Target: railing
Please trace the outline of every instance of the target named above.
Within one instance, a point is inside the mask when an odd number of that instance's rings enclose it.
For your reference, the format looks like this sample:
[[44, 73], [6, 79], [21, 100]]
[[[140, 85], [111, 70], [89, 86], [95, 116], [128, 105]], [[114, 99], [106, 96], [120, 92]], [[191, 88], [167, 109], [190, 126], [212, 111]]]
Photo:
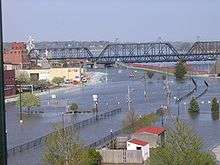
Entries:
[[[96, 123], [96, 122], [107, 118], [117, 114], [121, 112], [121, 108], [117, 108], [119, 109], [113, 109], [115, 110], [105, 112], [101, 114], [98, 114], [90, 118], [79, 122], [73, 125], [71, 125], [65, 128], [66, 131], [70, 132], [74, 129], [79, 129], [92, 124]], [[26, 150], [28, 150], [37, 146], [39, 146], [45, 144], [50, 136], [51, 136], [56, 132], [53, 132], [46, 135], [31, 141], [23, 144], [21, 145], [16, 146], [12, 148], [7, 151], [8, 156], [13, 155], [18, 152], [22, 152]], [[99, 144], [103, 143], [105, 139], [106, 140], [111, 140], [111, 138], [116, 136], [119, 132], [117, 131], [108, 136], [95, 142], [90, 145], [88, 145], [88, 147], [92, 147], [92, 146], [96, 147]], [[110, 136], [112, 137], [109, 137]]]
[[88, 148], [94, 148], [102, 146], [108, 142], [112, 140], [116, 137], [121, 134], [123, 129], [119, 129], [121, 130], [118, 130], [114, 132], [113, 132], [110, 134], [100, 139], [99, 140], [87, 145]]

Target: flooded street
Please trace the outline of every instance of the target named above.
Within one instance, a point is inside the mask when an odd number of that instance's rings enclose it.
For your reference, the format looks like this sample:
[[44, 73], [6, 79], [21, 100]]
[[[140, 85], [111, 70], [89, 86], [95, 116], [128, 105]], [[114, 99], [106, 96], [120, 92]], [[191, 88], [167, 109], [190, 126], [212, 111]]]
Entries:
[[[147, 79], [147, 87], [148, 99], [146, 100], [144, 96], [144, 86], [143, 73], [139, 72], [135, 73], [135, 77], [129, 77], [131, 71], [127, 70], [121, 70], [110, 68], [108, 71], [108, 83], [105, 82], [106, 77], [103, 73], [102, 81], [104, 82], [94, 85], [90, 85], [83, 87], [79, 87], [71, 89], [67, 89], [51, 92], [51, 94], [56, 95], [57, 104], [52, 103], [48, 104], [49, 95], [47, 94], [41, 96], [41, 108], [46, 112], [40, 116], [34, 116], [26, 118], [22, 126], [19, 125], [19, 115], [14, 104], [7, 105], [7, 119], [8, 141], [8, 148], [30, 141], [47, 134], [53, 131], [54, 123], [61, 123], [62, 121], [61, 113], [65, 111], [68, 103], [76, 102], [81, 110], [91, 110], [94, 106], [92, 98], [92, 94], [98, 94], [99, 98], [99, 111], [106, 111], [117, 108], [122, 108], [122, 112], [105, 120], [100, 121], [92, 125], [85, 127], [80, 130], [80, 134], [81, 138], [84, 143], [91, 143], [109, 134], [111, 129], [116, 130], [122, 128], [122, 122], [125, 117], [128, 108], [127, 103], [127, 97], [128, 85], [131, 89], [132, 107], [139, 115], [147, 114], [156, 110], [162, 105], [166, 104], [166, 100], [163, 80], [161, 79], [161, 75], [155, 73], [152, 79]], [[193, 118], [187, 113], [187, 105], [191, 97], [180, 102], [180, 118], [192, 126], [204, 140], [205, 144], [205, 149], [210, 149], [216, 144], [220, 144], [220, 131], [219, 133], [220, 124], [219, 120], [213, 121], [210, 110], [210, 101], [214, 96], [220, 99], [220, 80], [217, 79], [194, 78], [198, 86], [196, 92], [191, 96], [196, 96], [203, 92], [206, 87], [203, 81], [206, 79], [209, 85], [208, 92], [198, 99], [201, 111], [199, 115]], [[175, 102], [174, 97], [180, 97], [188, 93], [194, 86], [190, 79], [183, 83], [177, 83], [173, 77], [169, 77], [171, 87], [172, 97], [170, 106], [172, 115], [175, 119], [177, 112], [178, 106]], [[17, 161], [27, 161], [29, 159], [19, 158], [22, 154], [22, 157], [30, 157], [30, 155], [42, 155], [42, 146], [35, 150], [26, 151], [9, 158], [12, 164]], [[74, 120], [79, 121], [91, 117], [92, 114], [84, 114], [79, 116]], [[65, 125], [70, 125], [72, 121], [70, 116], [65, 116]], [[165, 116], [165, 125], [171, 119]], [[107, 72], [104, 70], [98, 70], [98, 72]], [[162, 123], [158, 122], [159, 126]]]

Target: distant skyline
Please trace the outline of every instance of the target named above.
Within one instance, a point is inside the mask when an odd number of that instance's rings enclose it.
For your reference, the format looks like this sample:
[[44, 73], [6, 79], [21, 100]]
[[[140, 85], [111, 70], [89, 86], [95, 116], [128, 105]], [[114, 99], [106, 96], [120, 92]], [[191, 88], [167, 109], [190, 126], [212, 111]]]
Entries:
[[157, 41], [159, 37], [166, 41], [196, 41], [199, 35], [201, 40], [220, 40], [220, 14], [219, 10], [220, 0], [3, 0], [3, 16], [4, 42], [19, 41], [27, 41], [29, 34], [37, 41], [70, 41], [74, 40], [81, 41], [96, 41], [105, 40], [112, 41], [116, 38], [119, 38], [119, 41], [129, 41], [140, 42]]

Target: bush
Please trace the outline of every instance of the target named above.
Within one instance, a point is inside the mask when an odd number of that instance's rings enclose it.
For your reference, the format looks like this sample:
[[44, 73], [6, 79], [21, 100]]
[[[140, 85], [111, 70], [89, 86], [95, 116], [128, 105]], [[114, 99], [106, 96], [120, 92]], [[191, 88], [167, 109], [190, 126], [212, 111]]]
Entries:
[[69, 108], [70, 109], [68, 110], [73, 112], [78, 110], [78, 105], [76, 103], [72, 103]]
[[101, 164], [102, 157], [99, 152], [94, 149], [88, 149], [87, 154], [88, 152], [89, 165], [96, 165]]
[[60, 77], [54, 77], [52, 81], [52, 82], [58, 86], [60, 86], [60, 84], [64, 82], [64, 78]]
[[219, 104], [216, 97], [215, 96], [212, 100], [211, 105], [211, 111], [214, 112], [219, 112]]

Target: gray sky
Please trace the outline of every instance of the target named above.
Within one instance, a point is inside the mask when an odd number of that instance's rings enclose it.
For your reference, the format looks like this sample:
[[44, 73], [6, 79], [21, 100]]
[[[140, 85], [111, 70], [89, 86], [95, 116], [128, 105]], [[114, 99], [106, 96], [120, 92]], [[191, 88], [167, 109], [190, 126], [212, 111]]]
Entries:
[[5, 41], [26, 41], [29, 35], [31, 35], [38, 41], [73, 40], [114, 40], [117, 36], [122, 41], [155, 41], [161, 36], [163, 40], [182, 41], [195, 41], [197, 36], [200, 36], [201, 40], [220, 40], [220, 0], [3, 0], [3, 9], [4, 37]]

